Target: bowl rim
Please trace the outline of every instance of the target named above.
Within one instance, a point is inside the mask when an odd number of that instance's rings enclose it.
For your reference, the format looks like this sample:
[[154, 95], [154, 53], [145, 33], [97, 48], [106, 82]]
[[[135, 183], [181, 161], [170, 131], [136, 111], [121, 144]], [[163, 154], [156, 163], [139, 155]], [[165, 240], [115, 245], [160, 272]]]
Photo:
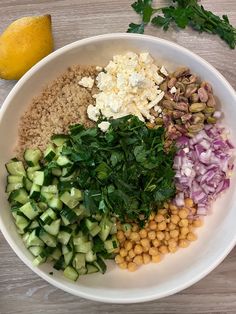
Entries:
[[[130, 297], [125, 299], [119, 298], [114, 299], [111, 297], [102, 296], [104, 297], [94, 295], [94, 294], [82, 292], [78, 289], [71, 288], [65, 284], [58, 281], [48, 274], [47, 274], [39, 268], [32, 265], [32, 263], [18, 247], [12, 238], [10, 232], [4, 224], [0, 214], [0, 230], [8, 243], [15, 253], [32, 271], [51, 284], [56, 287], [71, 294], [90, 300], [108, 303], [124, 304], [145, 302], [155, 300], [172, 295], [185, 289], [196, 283], [208, 274], [219, 265], [234, 247], [236, 243], [236, 232], [234, 237], [225, 249], [223, 250], [221, 255], [209, 266], [203, 271], [197, 274], [186, 282], [187, 281], [181, 283], [173, 289], [170, 289], [160, 293], [154, 293], [147, 296], [139, 297], [140, 298]], [[0, 125], [4, 117], [5, 112], [12, 99], [25, 82], [43, 66], [56, 57], [76, 47], [81, 46], [95, 42], [111, 39], [115, 40], [125, 38], [145, 40], [162, 43], [168, 46], [178, 50], [188, 55], [207, 67], [211, 71], [221, 80], [230, 93], [234, 94], [236, 99], [236, 92], [230, 84], [218, 70], [216, 69], [209, 63], [195, 53], [180, 45], [165, 39], [148, 35], [132, 34], [128, 33], [111, 33], [107, 34], [99, 35], [78, 40], [62, 47], [53, 52], [41, 60], [25, 73], [15, 85], [10, 92], [4, 101], [0, 109]]]

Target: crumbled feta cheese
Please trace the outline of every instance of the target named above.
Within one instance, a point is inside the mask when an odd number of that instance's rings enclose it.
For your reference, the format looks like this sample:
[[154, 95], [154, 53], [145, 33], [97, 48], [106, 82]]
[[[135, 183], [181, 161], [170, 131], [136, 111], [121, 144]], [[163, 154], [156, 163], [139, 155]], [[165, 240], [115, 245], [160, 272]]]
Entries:
[[102, 130], [100, 131], [106, 132], [108, 129], [110, 125], [110, 122], [106, 121], [102, 121], [102, 122], [98, 124], [98, 127]]
[[160, 71], [164, 76], [168, 76], [168, 73], [165, 67], [163, 65], [160, 69]]
[[[100, 111], [105, 118], [117, 118], [132, 114], [137, 116], [142, 121], [149, 120], [151, 123], [155, 118], [150, 114], [150, 110], [158, 104], [164, 96], [164, 92], [159, 88], [159, 84], [163, 82], [164, 78], [158, 74], [159, 69], [152, 58], [149, 53], [144, 52], [144, 53], [137, 54], [133, 52], [128, 52], [123, 55], [115, 55], [111, 61], [106, 65], [104, 72], [100, 72], [96, 77], [97, 85], [99, 92], [93, 96], [95, 103], [94, 108], [88, 107], [88, 116], [93, 120], [98, 119]], [[156, 109], [161, 113], [161, 108]]]
[[177, 90], [175, 86], [173, 86], [170, 90], [171, 95], [172, 94], [176, 93]]
[[99, 109], [92, 105], [89, 105], [87, 108], [87, 112], [89, 119], [94, 120], [92, 121], [97, 121], [99, 116]]
[[186, 153], [189, 153], [189, 149], [190, 148], [186, 147], [182, 150]]
[[94, 83], [94, 79], [93, 79], [90, 77], [84, 77], [79, 81], [79, 85], [83, 86], [83, 87], [91, 89], [93, 87]]
[[96, 66], [96, 70], [99, 72], [100, 72], [104, 69], [100, 66]]

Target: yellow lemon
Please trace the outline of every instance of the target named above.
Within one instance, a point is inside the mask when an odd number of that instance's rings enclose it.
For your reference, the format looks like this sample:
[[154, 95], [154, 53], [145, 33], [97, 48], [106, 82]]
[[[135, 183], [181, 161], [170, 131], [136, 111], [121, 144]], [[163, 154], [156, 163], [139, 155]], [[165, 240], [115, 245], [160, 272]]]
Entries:
[[37, 62], [53, 51], [53, 40], [51, 22], [51, 15], [46, 15], [44, 16], [38, 16], [24, 17], [17, 20], [10, 24], [0, 37], [0, 78], [11, 80], [16, 80], [18, 79]]

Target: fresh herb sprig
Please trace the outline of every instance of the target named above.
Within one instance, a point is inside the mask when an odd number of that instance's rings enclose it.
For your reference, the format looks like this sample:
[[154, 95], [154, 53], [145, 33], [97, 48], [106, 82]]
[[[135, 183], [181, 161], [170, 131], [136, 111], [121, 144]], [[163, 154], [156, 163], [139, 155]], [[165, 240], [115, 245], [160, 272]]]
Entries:
[[[234, 49], [236, 45], [236, 29], [230, 23], [227, 15], [223, 15], [222, 18], [205, 9], [202, 5], [199, 5], [197, 0], [172, 0], [173, 5], [157, 9], [152, 7], [152, 0], [139, 0], [132, 4], [133, 9], [141, 16], [142, 20], [140, 24], [136, 24], [132, 23], [130, 24], [127, 32], [138, 33], [144, 33], [144, 29], [147, 24], [151, 22], [152, 25], [164, 28], [162, 29], [167, 30], [173, 22], [180, 28], [186, 28], [187, 25], [191, 27], [199, 32], [205, 32], [217, 35], [228, 44], [230, 48]], [[162, 11], [162, 15], [155, 15], [158, 11]]]
[[173, 197], [175, 193], [174, 178], [174, 172], [172, 168], [175, 151], [173, 147], [167, 154], [164, 149], [164, 128], [148, 129], [144, 123], [134, 116], [127, 116], [119, 119], [111, 120], [111, 125], [105, 134], [97, 127], [86, 129], [81, 125], [75, 125], [70, 128], [70, 136], [66, 146], [63, 148], [62, 153], [68, 157], [72, 163], [73, 169], [77, 169], [78, 175], [73, 182], [69, 182], [69, 186], [74, 186], [79, 188], [84, 191], [84, 204], [90, 211], [93, 214], [99, 213], [104, 214], [114, 213], [123, 221], [131, 220], [140, 221], [140, 215], [143, 215], [144, 220], [149, 217], [151, 210], [155, 209], [165, 201]]

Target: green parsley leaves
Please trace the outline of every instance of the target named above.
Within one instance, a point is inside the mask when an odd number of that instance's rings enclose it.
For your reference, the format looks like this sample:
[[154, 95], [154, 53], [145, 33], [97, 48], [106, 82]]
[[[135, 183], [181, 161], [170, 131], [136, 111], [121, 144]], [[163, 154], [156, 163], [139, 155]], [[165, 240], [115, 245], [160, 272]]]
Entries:
[[68, 157], [72, 164], [72, 167], [78, 171], [78, 175], [70, 184], [82, 190], [84, 195], [84, 206], [93, 214], [107, 214], [112, 213], [118, 216], [121, 221], [131, 220], [140, 222], [140, 214], [144, 220], [148, 218], [152, 209], [157, 208], [165, 201], [170, 199], [175, 195], [174, 176], [174, 172], [172, 168], [175, 151], [173, 147], [167, 154], [164, 150], [164, 128], [148, 129], [144, 123], [134, 116], [127, 116], [122, 118], [109, 121], [111, 125], [105, 134], [97, 127], [89, 129], [84, 129], [83, 125], [75, 125], [70, 128], [69, 140], [63, 148], [62, 154]]
[[[152, 7], [152, 0], [139, 0], [132, 4], [133, 9], [141, 16], [142, 20], [141, 24], [137, 24], [131, 23], [129, 26], [128, 32], [140, 33], [144, 33], [145, 26], [150, 22], [155, 26], [160, 27], [167, 31], [171, 24], [174, 23], [180, 28], [184, 28], [189, 26], [199, 32], [207, 32], [212, 34], [216, 34], [229, 45], [230, 48], [234, 49], [236, 45], [236, 30], [229, 22], [227, 15], [223, 15], [222, 18], [214, 14], [210, 11], [205, 10], [203, 6], [198, 4], [197, 0], [172, 0], [173, 4], [172, 6], [156, 9]], [[162, 15], [154, 16], [157, 11], [161, 11]]]

